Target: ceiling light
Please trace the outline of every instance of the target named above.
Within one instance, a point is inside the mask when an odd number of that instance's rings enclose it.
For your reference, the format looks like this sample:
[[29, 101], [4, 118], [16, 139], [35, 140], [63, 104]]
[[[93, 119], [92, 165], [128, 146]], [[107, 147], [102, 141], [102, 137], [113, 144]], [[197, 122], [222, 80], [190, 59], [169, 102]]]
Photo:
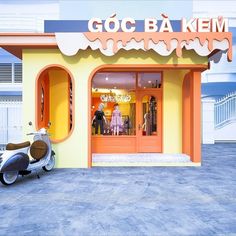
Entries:
[[143, 88], [146, 89], [146, 87]]
[[151, 82], [149, 79], [148, 83], [150, 84]]
[[106, 76], [105, 80], [108, 81], [108, 76]]

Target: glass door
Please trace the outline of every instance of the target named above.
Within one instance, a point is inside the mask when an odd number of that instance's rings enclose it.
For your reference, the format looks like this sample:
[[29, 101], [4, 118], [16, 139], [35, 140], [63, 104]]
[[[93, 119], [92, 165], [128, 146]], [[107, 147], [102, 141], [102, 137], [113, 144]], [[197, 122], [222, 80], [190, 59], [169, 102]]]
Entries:
[[150, 90], [142, 90], [137, 92], [138, 103], [137, 112], [137, 120], [138, 124], [137, 125], [138, 129], [137, 136], [137, 146], [138, 152], [162, 152], [162, 118], [161, 120], [162, 114], [162, 99], [160, 91]]

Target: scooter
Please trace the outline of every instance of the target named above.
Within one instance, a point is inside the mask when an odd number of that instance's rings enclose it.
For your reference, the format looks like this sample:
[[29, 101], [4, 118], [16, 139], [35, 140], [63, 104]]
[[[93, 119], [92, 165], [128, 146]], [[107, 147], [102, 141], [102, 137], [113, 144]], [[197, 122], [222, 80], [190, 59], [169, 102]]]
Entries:
[[[49, 134], [45, 128], [42, 128], [37, 131], [26, 135], [34, 135], [33, 140], [34, 140], [31, 145], [29, 141], [21, 143], [15, 144], [11, 143], [7, 144], [6, 149], [0, 158], [0, 180], [2, 184], [7, 185], [14, 184], [20, 174], [21, 176], [27, 175], [34, 171], [40, 170], [42, 167], [45, 172], [51, 171], [54, 167], [55, 163], [55, 153], [52, 149], [51, 143], [49, 138]], [[29, 153], [33, 159], [30, 159], [28, 152]], [[32, 125], [32, 122], [29, 122], [29, 125]], [[49, 121], [49, 126], [51, 125]]]

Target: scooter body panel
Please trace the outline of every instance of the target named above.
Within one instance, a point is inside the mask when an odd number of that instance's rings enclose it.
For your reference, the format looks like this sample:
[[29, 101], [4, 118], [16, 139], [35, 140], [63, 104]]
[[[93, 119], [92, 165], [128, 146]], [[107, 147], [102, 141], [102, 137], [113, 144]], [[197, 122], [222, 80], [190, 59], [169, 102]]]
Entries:
[[41, 160], [40, 158], [40, 161], [30, 164], [29, 165], [27, 169], [28, 171], [32, 171], [43, 167], [43, 166], [47, 165], [47, 164], [49, 161], [51, 156], [52, 150], [51, 144], [48, 135], [35, 135], [34, 140], [34, 141], [38, 140], [42, 140], [43, 141], [47, 144], [48, 148], [47, 153]]
[[1, 166], [0, 172], [17, 171], [26, 170], [29, 165], [29, 159], [28, 155], [22, 152], [15, 154], [9, 158], [8, 159], [8, 160], [4, 162]]
[[24, 147], [26, 148], [23, 148], [15, 150], [5, 150], [1, 157], [0, 168], [0, 172], [4, 172], [2, 170], [2, 168], [5, 164], [6, 163], [11, 159], [12, 159], [12, 157], [19, 153], [22, 153], [27, 155], [28, 156], [27, 154], [29, 149], [29, 147]]

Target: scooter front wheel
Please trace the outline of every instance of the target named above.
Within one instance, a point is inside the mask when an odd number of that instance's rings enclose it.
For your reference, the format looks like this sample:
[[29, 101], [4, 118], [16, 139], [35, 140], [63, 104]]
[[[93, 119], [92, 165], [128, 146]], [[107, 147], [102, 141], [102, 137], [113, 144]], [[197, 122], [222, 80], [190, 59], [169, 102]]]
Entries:
[[49, 162], [48, 161], [47, 166], [46, 164], [43, 168], [44, 171], [48, 172], [52, 170], [54, 168], [55, 164], [55, 156], [53, 155], [51, 155]]
[[0, 173], [0, 180], [2, 184], [6, 185], [10, 185], [14, 183], [17, 179], [18, 175], [18, 171], [10, 171], [8, 172]]

